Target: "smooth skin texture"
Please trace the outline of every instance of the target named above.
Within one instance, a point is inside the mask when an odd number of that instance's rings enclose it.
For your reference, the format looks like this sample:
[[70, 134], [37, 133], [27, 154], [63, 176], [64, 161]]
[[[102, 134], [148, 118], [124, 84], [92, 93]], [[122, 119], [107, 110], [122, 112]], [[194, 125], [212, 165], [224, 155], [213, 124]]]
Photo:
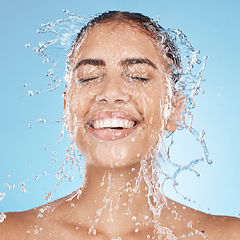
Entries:
[[[146, 183], [142, 180], [139, 185], [139, 191], [132, 196], [132, 202], [129, 202], [129, 192], [125, 189], [135, 188], [140, 168], [140, 160], [148, 157], [154, 150], [161, 139], [159, 139], [164, 129], [174, 131], [177, 127], [175, 123], [179, 119], [182, 106], [174, 103], [169, 95], [167, 79], [170, 73], [169, 67], [153, 40], [136, 26], [123, 23], [117, 24], [113, 22], [102, 24], [92, 28], [77, 46], [72, 54], [70, 70], [70, 80], [65, 97], [65, 104], [69, 112], [68, 130], [72, 134], [76, 134], [76, 143], [78, 148], [84, 156], [86, 164], [84, 182], [79, 191], [47, 205], [21, 213], [7, 213], [7, 217], [4, 222], [0, 224], [1, 239], [123, 239], [158, 239], [159, 235], [154, 232], [154, 225], [150, 222], [154, 217], [149, 208], [147, 195], [148, 191]], [[204, 239], [219, 240], [240, 240], [240, 220], [232, 217], [214, 216], [200, 212], [184, 206], [166, 198], [166, 203], [158, 220], [162, 227], [168, 228], [172, 233], [172, 239], [189, 239], [200, 240]], [[97, 129], [91, 129], [91, 123], [100, 118], [105, 118], [110, 116], [126, 118], [137, 123], [133, 130], [125, 130], [127, 134], [119, 139], [115, 139], [112, 130], [100, 131], [96, 133]], [[96, 213], [99, 209], [103, 209], [99, 219], [95, 224], [96, 235], [88, 234], [91, 224], [96, 218]], [[162, 235], [162, 239], [169, 239], [166, 235]], [[165, 110], [170, 110], [169, 115]], [[160, 196], [159, 201], [164, 201]], [[111, 199], [106, 204], [107, 199]], [[169, 101], [173, 104], [168, 105]]]

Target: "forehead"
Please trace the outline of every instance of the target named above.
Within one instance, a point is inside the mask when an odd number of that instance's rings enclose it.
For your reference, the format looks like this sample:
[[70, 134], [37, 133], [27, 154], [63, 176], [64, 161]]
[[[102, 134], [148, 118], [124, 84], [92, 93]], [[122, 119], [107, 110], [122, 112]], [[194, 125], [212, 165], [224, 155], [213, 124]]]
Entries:
[[151, 60], [156, 62], [156, 65], [166, 64], [161, 49], [156, 41], [140, 27], [136, 24], [118, 23], [112, 22], [110, 23], [105, 23], [99, 24], [94, 26], [85, 33], [83, 37], [79, 40], [76, 46], [72, 55], [72, 60], [78, 61], [84, 59], [90, 58], [103, 59], [114, 62], [120, 60], [120, 58], [136, 58], [138, 57], [151, 59]]

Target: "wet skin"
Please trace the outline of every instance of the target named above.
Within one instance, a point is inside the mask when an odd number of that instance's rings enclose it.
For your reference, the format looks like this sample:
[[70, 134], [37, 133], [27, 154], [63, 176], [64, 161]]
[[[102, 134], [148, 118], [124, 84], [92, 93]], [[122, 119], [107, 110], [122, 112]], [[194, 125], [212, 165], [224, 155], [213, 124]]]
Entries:
[[[142, 180], [139, 185], [139, 191], [132, 196], [132, 203], [129, 202], [129, 195], [136, 184], [140, 167], [140, 160], [148, 157], [152, 153], [161, 139], [160, 137], [164, 129], [171, 131], [176, 129], [175, 121], [179, 119], [180, 110], [172, 106], [170, 114], [163, 113], [165, 109], [170, 109], [168, 104], [172, 101], [169, 95], [167, 80], [170, 73], [168, 65], [152, 39], [139, 29], [126, 24], [118, 24], [113, 23], [99, 25], [91, 30], [83, 41], [79, 42], [72, 55], [69, 76], [70, 81], [65, 98], [65, 104], [69, 114], [68, 130], [72, 135], [76, 134], [76, 142], [77, 146], [85, 158], [85, 174], [81, 192], [67, 196], [48, 205], [20, 213], [8, 213], [4, 222], [0, 224], [0, 232], [5, 239], [111, 239], [121, 237], [121, 239], [157, 239], [158, 235], [154, 232], [153, 215], [149, 208], [147, 195], [148, 191], [146, 183]], [[158, 221], [162, 227], [166, 227], [177, 239], [204, 239], [203, 235], [212, 240], [240, 239], [240, 226], [239, 219], [228, 217], [217, 217], [197, 211], [167, 199]], [[105, 207], [95, 225], [96, 235], [88, 234], [92, 222], [95, 218], [97, 210]], [[43, 214], [42, 218], [37, 217], [39, 213]], [[164, 233], [162, 239], [167, 239]], [[106, 199], [110, 200], [105, 206]], [[38, 234], [33, 233], [37, 228]]]
[[[71, 85], [68, 89], [66, 99], [69, 104], [70, 118], [70, 132], [77, 131], [77, 147], [84, 156], [86, 161], [106, 168], [125, 167], [132, 164], [141, 158], [148, 156], [159, 140], [159, 135], [165, 127], [167, 119], [164, 117], [164, 113], [166, 97], [166, 78], [169, 74], [169, 67], [165, 60], [160, 56], [151, 40], [143, 33], [139, 31], [130, 31], [134, 29], [126, 25], [118, 26], [118, 30], [114, 30], [115, 25], [106, 23], [104, 27], [93, 28], [86, 38], [73, 53], [72, 61], [70, 73]], [[108, 118], [129, 120], [134, 123], [134, 127], [122, 130], [114, 129], [94, 129], [91, 123], [97, 120], [101, 121]], [[77, 130], [74, 129], [77, 123]]]

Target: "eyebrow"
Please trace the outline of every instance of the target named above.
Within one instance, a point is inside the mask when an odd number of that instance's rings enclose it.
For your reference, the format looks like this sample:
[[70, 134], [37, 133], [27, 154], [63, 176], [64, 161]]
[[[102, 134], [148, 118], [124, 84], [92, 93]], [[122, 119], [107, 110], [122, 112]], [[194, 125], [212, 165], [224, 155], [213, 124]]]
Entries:
[[104, 61], [99, 59], [85, 59], [80, 61], [75, 65], [74, 70], [75, 70], [82, 65], [87, 65], [87, 64], [95, 66], [104, 66], [106, 65]]
[[157, 67], [153, 62], [146, 58], [129, 58], [131, 59], [127, 59], [121, 62], [121, 65], [127, 65], [142, 64], [146, 64], [150, 66], [155, 69], [157, 69]]
[[[146, 64], [150, 66], [155, 69], [157, 69], [157, 67], [153, 62], [146, 58], [128, 58], [130, 59], [126, 59], [121, 62], [121, 65], [125, 66], [137, 64]], [[87, 65], [87, 64], [95, 66], [106, 66], [105, 62], [103, 60], [99, 59], [84, 59], [80, 61], [75, 65], [74, 70], [75, 70], [82, 65]]]

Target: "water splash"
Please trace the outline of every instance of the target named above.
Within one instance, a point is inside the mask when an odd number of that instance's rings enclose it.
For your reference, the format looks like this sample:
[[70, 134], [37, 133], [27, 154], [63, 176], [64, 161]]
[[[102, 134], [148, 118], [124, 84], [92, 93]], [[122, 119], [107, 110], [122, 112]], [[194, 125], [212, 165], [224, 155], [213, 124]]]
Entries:
[[4, 199], [6, 195], [3, 191], [1, 194], [0, 192], [0, 201]]
[[13, 190], [15, 188], [15, 184], [13, 184], [9, 185], [8, 183], [4, 183], [5, 188], [8, 190]]
[[28, 96], [31, 96], [29, 97], [33, 96], [33, 92], [32, 91], [28, 91]]
[[2, 212], [1, 214], [0, 212], [0, 223], [2, 223], [6, 218], [6, 214]]
[[[191, 199], [181, 194], [178, 189], [178, 176], [185, 171], [189, 171], [199, 177], [200, 173], [194, 169], [201, 162], [205, 162], [211, 164], [206, 144], [204, 140], [205, 132], [203, 131], [198, 132], [194, 127], [193, 121], [194, 97], [204, 92], [201, 86], [205, 79], [202, 74], [206, 64], [207, 56], [200, 60], [200, 51], [194, 48], [183, 33], [178, 29], [166, 29], [166, 32], [179, 50], [181, 57], [186, 60], [183, 64], [183, 71], [181, 72], [177, 69], [173, 68], [174, 73], [181, 76], [179, 80], [174, 86], [175, 90], [184, 94], [184, 101], [186, 108], [179, 124], [178, 131], [187, 131], [192, 134], [197, 142], [199, 142], [202, 150], [202, 157], [195, 159], [184, 165], [172, 161], [170, 155], [170, 149], [174, 142], [174, 134], [166, 131], [162, 139], [163, 145], [159, 146], [157, 162], [154, 156], [150, 165], [144, 158], [141, 162], [141, 170], [135, 188], [131, 189], [123, 187], [124, 191], [129, 191], [135, 194], [141, 181], [145, 181], [149, 187], [148, 196], [150, 209], [154, 213], [155, 219], [154, 223], [156, 228], [161, 234], [169, 236], [174, 239], [169, 229], [163, 228], [159, 225], [157, 220], [160, 216], [164, 204], [156, 201], [152, 202], [151, 198], [161, 198], [160, 193], [164, 195], [164, 186], [166, 181], [172, 181], [172, 185], [176, 192], [187, 200]], [[52, 66], [45, 75], [45, 76], [51, 79], [46, 84], [51, 87], [46, 90], [36, 90], [35, 94], [45, 91], [51, 91], [58, 88], [62, 85], [68, 84], [68, 80], [65, 76], [69, 65], [65, 66], [65, 59], [69, 52], [71, 45], [80, 29], [89, 21], [89, 17], [87, 18], [70, 13], [66, 10], [62, 10], [67, 14], [67, 18], [54, 22], [50, 22], [42, 25], [38, 32], [40, 34], [54, 34], [53, 40], [42, 41], [33, 50], [43, 57], [43, 63], [50, 63]], [[76, 172], [81, 172], [81, 165], [82, 157], [75, 145], [76, 136], [70, 136], [72, 142], [66, 152], [65, 158], [55, 176], [58, 182], [54, 190], [46, 195], [45, 200], [50, 201], [54, 192], [58, 189], [64, 179], [72, 180]], [[108, 190], [105, 199], [105, 205], [96, 212], [96, 217], [93, 221], [89, 233], [96, 235], [96, 229], [94, 229], [94, 225], [98, 220], [102, 212], [111, 202], [112, 196], [108, 196]], [[62, 119], [55, 122], [63, 122], [63, 128], [60, 134], [59, 143], [64, 136], [64, 127], [67, 126], [67, 113], [68, 109], [66, 108], [65, 114]], [[154, 180], [149, 178], [148, 171], [150, 166], [154, 174]], [[36, 123], [45, 123], [50, 121], [43, 118], [39, 118]], [[56, 162], [56, 152], [53, 152], [51, 162]], [[111, 175], [109, 172], [108, 179], [108, 187], [111, 187]], [[33, 91], [28, 91], [28, 96], [34, 96]], [[106, 184], [104, 178], [101, 185]], [[29, 129], [33, 125], [29, 124]], [[135, 231], [138, 232], [137, 226]]]

